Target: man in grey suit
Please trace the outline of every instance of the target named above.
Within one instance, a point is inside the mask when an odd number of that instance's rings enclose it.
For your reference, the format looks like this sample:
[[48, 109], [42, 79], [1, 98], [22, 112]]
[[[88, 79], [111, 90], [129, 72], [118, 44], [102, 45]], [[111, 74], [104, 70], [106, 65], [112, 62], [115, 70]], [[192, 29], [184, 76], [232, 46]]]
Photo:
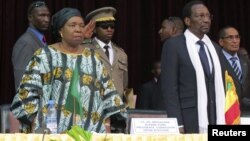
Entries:
[[220, 49], [219, 54], [220, 59], [222, 68], [222, 73], [225, 78], [225, 71], [227, 70], [229, 75], [233, 78], [236, 89], [236, 90], [240, 104], [241, 116], [249, 113], [250, 111], [250, 107], [249, 109], [250, 103], [248, 102], [250, 99], [250, 61], [243, 55], [238, 53], [238, 52], [240, 48], [240, 37], [239, 33], [236, 28], [235, 28], [231, 26], [227, 26], [223, 28], [222, 28], [219, 33], [219, 43], [222, 48]]
[[27, 64], [30, 60], [36, 50], [45, 46], [46, 46], [46, 41], [44, 36], [44, 32], [48, 30], [49, 25], [50, 21], [50, 13], [48, 8], [45, 3], [46, 2], [40, 1], [36, 1], [32, 3], [31, 3], [28, 8], [28, 15], [29, 26], [24, 34], [22, 34], [16, 42], [13, 48], [12, 57], [12, 62], [14, 70], [15, 85], [15, 89], [17, 90], [22, 77], [24, 73], [25, 69], [28, 64]]
[[161, 71], [161, 90], [165, 104], [165, 108], [169, 117], [177, 118], [180, 130], [183, 133], [202, 133], [207, 132], [208, 124], [225, 124], [224, 111], [224, 107], [225, 95], [219, 60], [216, 50], [219, 46], [213, 43], [206, 34], [209, 32], [212, 18], [208, 9], [202, 1], [191, 1], [184, 6], [183, 11], [183, 16], [184, 22], [187, 27], [186, 31], [182, 35], [168, 39], [163, 45]]
[[86, 15], [86, 21], [93, 20], [96, 22], [96, 27], [94, 31], [94, 37], [91, 41], [92, 46], [100, 56], [111, 77], [118, 92], [121, 97], [122, 99], [123, 97], [124, 89], [127, 87], [128, 83], [128, 67], [127, 56], [123, 49], [119, 47], [111, 41], [115, 30], [115, 21], [114, 14], [116, 13], [116, 9], [112, 7], [104, 7], [95, 10]]

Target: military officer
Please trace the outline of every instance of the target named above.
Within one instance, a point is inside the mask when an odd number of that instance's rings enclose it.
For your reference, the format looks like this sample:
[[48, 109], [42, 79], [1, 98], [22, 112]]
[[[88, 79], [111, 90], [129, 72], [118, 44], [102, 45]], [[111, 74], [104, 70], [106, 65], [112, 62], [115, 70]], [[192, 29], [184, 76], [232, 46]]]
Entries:
[[88, 43], [92, 44], [92, 46], [100, 56], [111, 77], [120, 96], [123, 98], [123, 95], [124, 91], [128, 84], [128, 65], [127, 56], [123, 49], [119, 47], [114, 43], [112, 42], [112, 38], [114, 34], [115, 30], [115, 20], [114, 16], [116, 12], [116, 9], [112, 7], [104, 7], [95, 10], [86, 15], [86, 21], [88, 21], [92, 20], [96, 22], [96, 26], [94, 30], [94, 35], [90, 42], [84, 42], [88, 44]]

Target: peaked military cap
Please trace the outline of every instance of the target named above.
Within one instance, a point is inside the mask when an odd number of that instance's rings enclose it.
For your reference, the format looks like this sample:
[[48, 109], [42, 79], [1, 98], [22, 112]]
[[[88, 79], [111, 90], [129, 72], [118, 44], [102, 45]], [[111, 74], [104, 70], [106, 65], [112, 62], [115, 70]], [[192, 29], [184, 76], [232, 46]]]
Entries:
[[98, 9], [97, 9], [93, 11], [88, 14], [87, 13], [86, 19], [87, 21], [91, 20], [95, 20], [97, 22], [114, 21], [115, 21], [115, 20], [114, 16], [116, 12], [116, 9], [112, 7], [103, 7]]

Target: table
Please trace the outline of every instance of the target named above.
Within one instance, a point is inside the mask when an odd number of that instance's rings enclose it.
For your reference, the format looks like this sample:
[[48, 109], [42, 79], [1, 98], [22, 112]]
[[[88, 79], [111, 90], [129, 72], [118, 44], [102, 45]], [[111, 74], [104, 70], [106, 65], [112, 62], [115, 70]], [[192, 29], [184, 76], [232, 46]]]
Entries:
[[[93, 134], [92, 139], [92, 141], [207, 141], [207, 134], [185, 134], [159, 135], [137, 135], [119, 134]], [[43, 134], [25, 134], [17, 133], [15, 134], [0, 134], [0, 141], [42, 141], [43, 139]], [[73, 138], [72, 138], [66, 134], [46, 134], [44, 137], [44, 141], [74, 141]]]

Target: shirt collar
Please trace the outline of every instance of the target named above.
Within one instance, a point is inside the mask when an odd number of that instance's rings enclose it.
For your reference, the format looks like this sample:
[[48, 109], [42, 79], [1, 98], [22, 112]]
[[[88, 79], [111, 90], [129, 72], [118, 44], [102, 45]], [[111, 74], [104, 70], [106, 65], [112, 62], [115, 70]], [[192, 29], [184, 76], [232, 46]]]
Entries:
[[236, 52], [233, 56], [223, 49], [222, 50], [222, 51], [227, 60], [229, 60], [233, 57], [235, 57], [239, 60], [237, 53]]
[[153, 78], [155, 83], [158, 83], [158, 79], [159, 78], [155, 77]]
[[206, 45], [205, 37], [204, 35], [202, 39], [200, 39], [188, 29], [187, 30], [186, 28], [187, 32], [189, 32], [190, 38], [191, 36], [193, 43], [194, 41], [196, 45], [199, 40], [200, 40], [204, 42]]
[[35, 34], [42, 43], [43, 43], [43, 37], [44, 35], [40, 32], [34, 28], [30, 26], [29, 28], [28, 26], [28, 30], [29, 30]]
[[112, 47], [111, 42], [111, 41], [107, 44], [106, 44], [100, 40], [96, 37], [95, 38], [95, 39], [102, 49], [103, 48], [104, 48], [105, 45], [107, 45], [111, 48]]

